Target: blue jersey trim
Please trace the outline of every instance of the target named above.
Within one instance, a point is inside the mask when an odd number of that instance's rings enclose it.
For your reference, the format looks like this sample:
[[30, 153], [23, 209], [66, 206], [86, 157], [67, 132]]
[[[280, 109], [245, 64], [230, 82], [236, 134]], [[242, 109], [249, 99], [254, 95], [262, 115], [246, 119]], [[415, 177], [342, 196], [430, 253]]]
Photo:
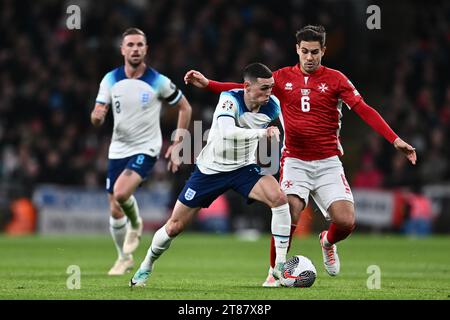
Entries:
[[[151, 86], [158, 90], [160, 86], [163, 79], [157, 71], [152, 68], [147, 68], [143, 75], [137, 79], [145, 82]], [[109, 86], [111, 87], [116, 83], [120, 81], [130, 79], [126, 75], [124, 65], [113, 70], [106, 74], [105, 78]]]
[[272, 121], [278, 118], [279, 115], [281, 110], [280, 107], [279, 100], [275, 96], [271, 96], [268, 103], [264, 105], [260, 108], [259, 113], [262, 113], [267, 115]]
[[[272, 121], [278, 118], [281, 110], [280, 105], [279, 99], [275, 96], [271, 95], [268, 103], [262, 106], [258, 112], [258, 113], [262, 113], [268, 116]], [[244, 97], [244, 89], [235, 89], [221, 93], [226, 94], [234, 98], [238, 105], [239, 117], [246, 112], [252, 112], [246, 108]]]
[[248, 112], [250, 112], [247, 108], [244, 101], [244, 90], [242, 89], [237, 89], [233, 90], [222, 92], [222, 94], [228, 95], [232, 97], [233, 97], [237, 104], [238, 108], [238, 116], [240, 117], [243, 113]]
[[146, 72], [139, 78], [138, 79], [143, 81], [150, 85], [150, 86], [154, 87], [159, 91], [160, 84], [163, 79], [159, 73], [155, 70], [152, 68], [147, 68]]

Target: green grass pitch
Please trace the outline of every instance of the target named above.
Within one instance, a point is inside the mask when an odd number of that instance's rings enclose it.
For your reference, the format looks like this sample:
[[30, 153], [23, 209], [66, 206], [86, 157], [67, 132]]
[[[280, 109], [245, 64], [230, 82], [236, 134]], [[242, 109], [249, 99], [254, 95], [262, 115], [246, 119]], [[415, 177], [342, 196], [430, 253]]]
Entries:
[[[117, 299], [130, 300], [153, 299], [179, 300], [281, 300], [316, 299], [431, 299], [450, 300], [450, 236], [439, 236], [417, 239], [394, 235], [369, 235], [355, 234], [337, 246], [341, 261], [341, 274], [336, 277], [329, 277], [323, 269], [321, 252], [317, 236], [295, 238], [289, 255], [300, 254], [310, 257], [318, 271], [318, 276], [312, 288], [264, 288], [260, 286], [267, 275], [269, 235], [265, 235], [256, 241], [245, 241], [233, 235], [224, 235], [184, 233], [172, 242], [171, 248], [160, 258], [146, 287], [130, 289], [127, 284], [132, 274], [116, 277], [105, 275], [117, 256], [109, 235], [91, 236], [46, 236], [12, 237], [0, 236], [0, 299], [90, 299]], [[71, 264], [80, 267], [80, 289], [68, 290], [67, 285], [68, 276], [67, 270]], [[367, 282], [372, 273], [366, 273], [370, 265], [379, 266], [381, 274], [381, 289], [368, 289]], [[140, 247], [135, 254], [135, 268], [142, 262], [152, 236], [146, 233]]]

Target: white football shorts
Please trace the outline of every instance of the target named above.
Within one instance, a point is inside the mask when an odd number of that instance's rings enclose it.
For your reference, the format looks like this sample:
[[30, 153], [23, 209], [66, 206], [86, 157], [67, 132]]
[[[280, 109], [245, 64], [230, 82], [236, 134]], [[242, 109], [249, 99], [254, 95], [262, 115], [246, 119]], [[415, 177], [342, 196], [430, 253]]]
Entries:
[[298, 196], [305, 201], [307, 207], [310, 195], [317, 205], [326, 219], [330, 221], [330, 217], [327, 211], [332, 203], [339, 200], [346, 200], [354, 203], [352, 192], [346, 178], [342, 164], [338, 156], [335, 156], [325, 159], [309, 161], [305, 161], [295, 158], [286, 157], [282, 163], [282, 168], [281, 187], [286, 195], [292, 194]]

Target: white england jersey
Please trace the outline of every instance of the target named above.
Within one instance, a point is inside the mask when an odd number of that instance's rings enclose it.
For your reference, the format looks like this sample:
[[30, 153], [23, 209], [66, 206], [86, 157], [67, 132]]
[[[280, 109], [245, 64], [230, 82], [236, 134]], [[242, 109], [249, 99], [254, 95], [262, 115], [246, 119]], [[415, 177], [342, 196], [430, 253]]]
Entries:
[[162, 145], [162, 136], [160, 126], [160, 112], [163, 98], [171, 105], [176, 105], [182, 97], [181, 91], [172, 83], [170, 79], [151, 68], [147, 68], [145, 72], [140, 78], [132, 79], [126, 77], [124, 65], [106, 74], [101, 82], [99, 92], [95, 102], [110, 105], [114, 116], [114, 126], [112, 138], [109, 150], [109, 158], [114, 159], [123, 158], [141, 153], [155, 157], [159, 156]]
[[202, 173], [207, 174], [213, 174], [223, 172], [228, 172], [256, 162], [255, 155], [259, 140], [258, 136], [252, 139], [229, 139], [222, 137], [218, 124], [218, 118], [223, 116], [232, 117], [235, 121], [235, 126], [246, 129], [265, 129], [274, 120], [278, 118], [280, 111], [280, 106], [279, 101], [275, 96], [271, 96], [269, 102], [265, 105], [261, 106], [258, 112], [251, 112], [246, 106], [244, 100], [244, 89], [237, 89], [224, 92], [222, 92], [213, 116], [213, 120], [208, 137], [207, 143], [198, 156], [196, 164]]

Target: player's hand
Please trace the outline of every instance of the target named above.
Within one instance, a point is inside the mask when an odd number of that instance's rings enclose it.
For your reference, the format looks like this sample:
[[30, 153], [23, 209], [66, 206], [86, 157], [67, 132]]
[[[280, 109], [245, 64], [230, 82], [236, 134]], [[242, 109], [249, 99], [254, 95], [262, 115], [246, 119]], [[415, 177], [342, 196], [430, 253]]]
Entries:
[[199, 88], [204, 88], [208, 86], [209, 81], [201, 72], [194, 70], [190, 70], [185, 74], [184, 79], [185, 84], [191, 84]]
[[396, 149], [404, 153], [408, 160], [414, 165], [416, 164], [417, 157], [415, 149], [410, 145], [404, 141], [400, 138], [397, 138], [394, 142], [393, 144]]
[[271, 126], [266, 129], [267, 131], [267, 137], [272, 138], [270, 137], [275, 137], [278, 143], [280, 140], [279, 135], [280, 137], [280, 132], [278, 128], [279, 127]]
[[173, 173], [177, 172], [182, 162], [180, 156], [179, 156], [182, 145], [183, 144], [179, 142], [171, 145], [169, 147], [166, 152], [165, 157], [168, 161], [167, 170], [172, 172]]
[[106, 115], [108, 111], [108, 107], [107, 105], [97, 104], [96, 105], [94, 109], [91, 114], [91, 122], [95, 125], [100, 125], [104, 122]]

